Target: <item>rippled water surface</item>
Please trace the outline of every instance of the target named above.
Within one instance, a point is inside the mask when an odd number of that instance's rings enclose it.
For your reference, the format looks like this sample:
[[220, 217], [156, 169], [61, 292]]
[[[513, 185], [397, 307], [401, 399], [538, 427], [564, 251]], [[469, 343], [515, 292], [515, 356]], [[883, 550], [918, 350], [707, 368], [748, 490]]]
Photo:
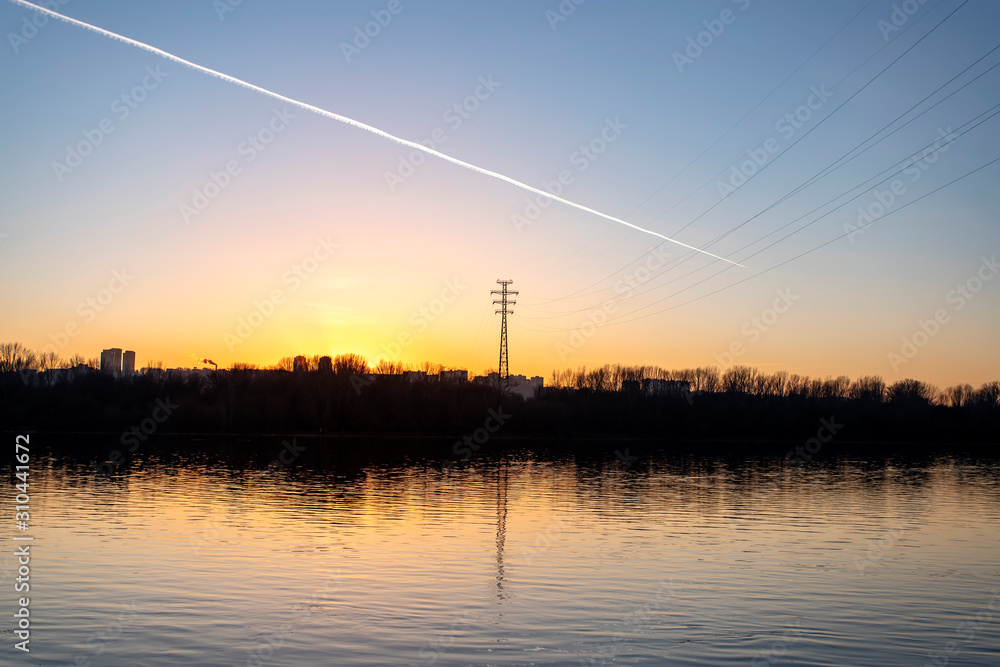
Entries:
[[[28, 665], [545, 665], [614, 664], [1000, 665], [1000, 464], [993, 458], [940, 455], [887, 459], [850, 458], [793, 466], [776, 459], [657, 454], [651, 458], [512, 455], [449, 466], [432, 460], [369, 467], [305, 464], [269, 469], [204, 454], [147, 454], [107, 478], [94, 473], [94, 458], [51, 454], [32, 461], [32, 649]], [[4, 567], [6, 609], [11, 609], [12, 559]], [[11, 617], [4, 613], [3, 634], [13, 644]]]

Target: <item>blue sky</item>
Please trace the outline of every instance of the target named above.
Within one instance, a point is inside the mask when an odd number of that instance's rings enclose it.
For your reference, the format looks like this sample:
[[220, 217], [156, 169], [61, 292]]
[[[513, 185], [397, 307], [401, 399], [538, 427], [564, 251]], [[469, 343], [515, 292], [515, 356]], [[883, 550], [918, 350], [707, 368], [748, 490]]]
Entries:
[[[137, 349], [138, 361], [190, 366], [193, 357], [271, 363], [281, 355], [359, 352], [374, 361], [409, 334], [393, 360], [438, 362], [479, 372], [494, 364], [497, 328], [488, 292], [502, 276], [522, 292], [511, 324], [512, 372], [547, 375], [552, 368], [620, 361], [678, 367], [725, 363], [734, 343], [743, 351], [732, 362], [803, 373], [919, 377], [942, 385], [995, 379], [1000, 373], [995, 347], [1000, 281], [987, 281], [960, 310], [946, 298], [998, 249], [996, 164], [906, 208], [900, 207], [1000, 155], [995, 118], [957, 139], [915, 178], [906, 175], [886, 217], [871, 228], [743, 283], [732, 285], [844, 233], [877, 197], [871, 192], [732, 270], [701, 256], [664, 269], [648, 250], [659, 240], [555, 203], [519, 230], [511, 217], [525, 214], [527, 192], [429, 157], [392, 190], [385, 181], [410, 151], [392, 142], [301, 110], [248, 162], [243, 142], [267, 128], [279, 102], [57, 20], [25, 32], [30, 10], [0, 3], [2, 112], [0, 230], [2, 339], [89, 357], [112, 345]], [[265, 88], [416, 141], [445, 134], [438, 150], [537, 187], [570, 173], [563, 197], [698, 246], [707, 243], [783, 197], [997, 45], [1000, 6], [983, 1], [932, 0], [894, 17], [893, 2], [540, 3], [399, 2], [352, 3], [246, 1], [221, 14], [212, 1], [142, 2], [68, 1], [58, 11]], [[1000, 75], [995, 69], [832, 174], [711, 246], [710, 251], [742, 260], [744, 246], [853, 187], [1000, 102]], [[764, 169], [721, 203], [717, 175], [771, 138], [777, 143]], [[232, 160], [240, 170], [204, 210], [186, 220], [180, 211]], [[73, 171], [59, 175], [53, 165], [105, 120], [115, 125]], [[296, 286], [281, 277], [312, 255], [320, 237], [335, 240], [339, 250]], [[136, 277], [88, 322], [78, 305], [100, 293], [123, 266]], [[891, 358], [942, 307], [949, 319], [912, 357], [893, 365]], [[150, 81], [147, 67], [165, 74], [124, 119], [113, 101]], [[275, 289], [284, 299], [245, 337], [231, 335]], [[392, 17], [348, 62], [343, 50], [374, 17]], [[594, 159], [581, 158], [580, 148], [598, 140], [610, 123], [619, 130]], [[788, 137], [775, 130], [777, 121], [797, 111], [809, 117]], [[877, 79], [871, 78], [958, 7], [955, 13]], [[785, 313], [769, 313], [780, 289], [797, 296]], [[995, 52], [938, 96], [1000, 61]], [[464, 287], [450, 304], [436, 304], [449, 279]], [[701, 38], [702, 51], [678, 69], [676, 55]], [[63, 346], [51, 342], [71, 321], [81, 329]], [[828, 90], [830, 98], [802, 112], [815, 90]]]

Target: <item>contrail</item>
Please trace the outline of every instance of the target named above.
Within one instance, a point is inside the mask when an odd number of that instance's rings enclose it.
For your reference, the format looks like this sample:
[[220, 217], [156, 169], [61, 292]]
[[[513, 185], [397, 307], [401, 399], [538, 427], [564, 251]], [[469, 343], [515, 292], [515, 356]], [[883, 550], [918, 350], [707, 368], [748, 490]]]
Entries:
[[153, 53], [168, 60], [210, 75], [322, 116], [366, 131], [413, 149], [418, 150], [464, 168], [502, 181], [524, 190], [645, 233], [736, 266], [746, 267], [733, 261], [615, 217], [549, 193], [499, 173], [460, 160], [415, 142], [404, 139], [358, 121], [282, 95], [220, 72], [189, 61], [152, 46], [22, 0], [8, 0], [12, 3], [36, 11], [65, 22]]

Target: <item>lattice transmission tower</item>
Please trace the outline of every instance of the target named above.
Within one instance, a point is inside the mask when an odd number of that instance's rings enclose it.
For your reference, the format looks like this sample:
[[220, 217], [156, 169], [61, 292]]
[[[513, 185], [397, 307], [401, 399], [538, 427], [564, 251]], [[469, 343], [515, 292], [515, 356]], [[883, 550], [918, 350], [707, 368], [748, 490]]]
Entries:
[[501, 306], [494, 314], [502, 314], [498, 374], [498, 381], [501, 387], [505, 387], [509, 379], [508, 350], [507, 325], [507, 314], [513, 314], [513, 310], [508, 310], [508, 305], [515, 305], [516, 301], [509, 299], [510, 295], [518, 295], [517, 291], [509, 290], [508, 286], [514, 282], [510, 279], [504, 280], [498, 278], [497, 283], [501, 285], [501, 290], [492, 290], [490, 294], [500, 295], [501, 299], [494, 299], [493, 303]]

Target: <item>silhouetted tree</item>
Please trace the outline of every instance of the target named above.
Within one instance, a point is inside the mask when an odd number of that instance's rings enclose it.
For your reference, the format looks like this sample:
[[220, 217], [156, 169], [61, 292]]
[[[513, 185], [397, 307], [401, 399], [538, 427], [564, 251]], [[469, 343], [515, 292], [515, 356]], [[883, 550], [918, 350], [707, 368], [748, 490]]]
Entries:
[[934, 393], [930, 385], [914, 379], [903, 379], [890, 386], [887, 390], [887, 397], [891, 402], [901, 404], [928, 404], [934, 399]]
[[552, 376], [551, 386], [561, 388], [568, 388], [573, 386], [574, 382], [574, 372], [570, 369], [566, 369], [561, 371], [555, 370], [553, 371]]
[[742, 365], [734, 365], [727, 369], [722, 376], [722, 391], [729, 393], [750, 393], [754, 385], [757, 374], [757, 370], [751, 367]]
[[977, 405], [988, 407], [997, 407], [1000, 403], [1000, 381], [985, 382], [975, 393], [974, 400]]
[[847, 396], [852, 399], [879, 403], [884, 400], [886, 392], [886, 388], [884, 380], [879, 376], [863, 376], [854, 381], [848, 389]]
[[336, 356], [333, 361], [333, 371], [338, 375], [363, 375], [369, 372], [367, 361], [362, 356], [351, 353]]
[[38, 367], [38, 360], [34, 352], [18, 342], [11, 343], [0, 343], [0, 372], [20, 372], [26, 370], [36, 370]]
[[700, 367], [699, 372], [698, 380], [700, 384], [699, 390], [707, 392], [718, 392], [721, 388], [721, 378], [719, 369], [713, 366], [701, 369]]
[[381, 359], [374, 368], [374, 373], [382, 375], [401, 375], [405, 369], [404, 365], [400, 362], [393, 362], [385, 359]]
[[38, 356], [38, 369], [41, 371], [45, 371], [60, 368], [62, 362], [59, 356], [54, 352], [44, 352]]
[[608, 366], [604, 366], [590, 371], [585, 378], [585, 387], [595, 391], [610, 391], [612, 388], [610, 382], [610, 374]]
[[[717, 367], [668, 369], [657, 366], [608, 364], [553, 372], [553, 382], [527, 402], [515, 394], [504, 397], [504, 409], [518, 415], [503, 432], [561, 435], [611, 433], [654, 437], [795, 439], [815, 430], [817, 421], [832, 414], [851, 428], [849, 438], [909, 442], [921, 440], [995, 442], [1000, 431], [1000, 381], [987, 382], [974, 391], [968, 384], [951, 387], [941, 393], [932, 385], [908, 378], [887, 388], [881, 377], [867, 376], [851, 382], [844, 376], [822, 380], [778, 372], [768, 374], [747, 366], [734, 366], [721, 375]], [[207, 375], [162, 371], [162, 363], [149, 364], [138, 377], [120, 378], [87, 370], [33, 377], [14, 372], [55, 366], [55, 355], [38, 356], [20, 344], [5, 343], [0, 348], [0, 422], [16, 428], [119, 430], [145, 419], [156, 399], [168, 396], [180, 406], [162, 432], [332, 432], [467, 433], [481, 426], [486, 409], [496, 406], [497, 394], [486, 382], [405, 382], [402, 363], [379, 362], [375, 382], [363, 377], [369, 370], [364, 358], [350, 353], [328, 363], [338, 374], [316, 371], [326, 364], [318, 356], [300, 373], [290, 373], [290, 356], [269, 370], [241, 363]], [[687, 381], [695, 393], [662, 390], [665, 385], [643, 385], [645, 379]], [[436, 364], [422, 364], [428, 370], [444, 368]], [[69, 360], [75, 366], [83, 358]]]
[[944, 392], [944, 400], [953, 407], [962, 407], [969, 403], [974, 397], [975, 391], [971, 385], [967, 384], [960, 384], [947, 388]]
[[846, 376], [839, 376], [836, 378], [828, 377], [822, 382], [821, 395], [824, 398], [843, 398], [847, 397], [848, 391], [850, 384], [850, 379]]

